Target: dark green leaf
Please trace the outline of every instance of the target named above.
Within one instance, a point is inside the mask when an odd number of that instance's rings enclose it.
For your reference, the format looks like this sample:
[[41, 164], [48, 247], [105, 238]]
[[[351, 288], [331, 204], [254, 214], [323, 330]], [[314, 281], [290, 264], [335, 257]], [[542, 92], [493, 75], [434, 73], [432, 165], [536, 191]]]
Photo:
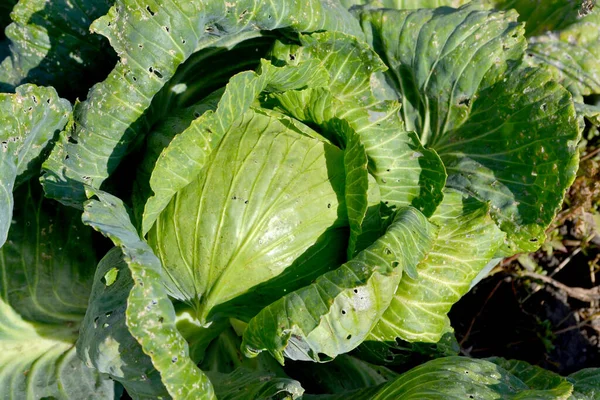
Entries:
[[552, 81], [552, 76], [543, 70], [528, 68], [520, 64], [526, 45], [522, 27], [516, 23], [517, 14], [513, 11], [506, 12], [488, 11], [482, 3], [473, 3], [457, 10], [446, 8], [434, 10], [400, 11], [393, 10], [365, 11], [362, 15], [363, 27], [373, 44], [390, 68], [387, 76], [403, 99], [402, 113], [407, 127], [418, 132], [422, 141], [433, 147], [441, 157], [448, 172], [447, 186], [455, 188], [491, 204], [492, 217], [508, 237], [502, 253], [506, 255], [537, 249], [543, 240], [545, 230], [561, 205], [565, 190], [573, 181], [577, 165], [576, 143], [580, 137], [570, 93]]
[[126, 322], [127, 299], [133, 285], [131, 274], [119, 248], [113, 248], [100, 262], [96, 271], [88, 309], [82, 325], [77, 345], [77, 351], [81, 358], [90, 368], [94, 368], [122, 384], [133, 399], [165, 399], [170, 398], [161, 380], [159, 372], [155, 369], [149, 356], [143, 353], [141, 346], [129, 331]]
[[[11, 15], [12, 22], [6, 29], [9, 47], [8, 57], [0, 64], [0, 88], [13, 90], [19, 85], [26, 83], [54, 86], [61, 96], [74, 100], [78, 97], [85, 98], [88, 90], [93, 84], [103, 79], [113, 66], [116, 60], [114, 53], [110, 48], [107, 40], [98, 35], [90, 35], [89, 28], [92, 22], [106, 13], [115, 0], [54, 0], [50, 1], [40, 0], [20, 0], [15, 6]], [[8, 0], [8, 4], [14, 3]]]
[[110, 238], [123, 251], [123, 259], [127, 264], [134, 283], [128, 296], [125, 316], [127, 327], [159, 372], [163, 383], [170, 395], [175, 399], [215, 399], [214, 393], [208, 379], [196, 366], [189, 356], [188, 344], [176, 328], [176, 316], [174, 308], [162, 283], [164, 273], [160, 262], [149, 247], [138, 235], [130, 220], [126, 209], [121, 200], [109, 194], [89, 188], [89, 196], [96, 196], [99, 200], [88, 200], [84, 207], [83, 221]]
[[32, 182], [21, 187], [15, 194], [16, 205], [13, 225], [5, 245], [0, 250], [0, 398], [17, 400], [50, 398], [59, 400], [80, 399], [112, 400], [114, 395], [113, 382], [100, 375], [97, 371], [87, 368], [77, 356], [75, 348], [79, 327], [85, 313], [96, 260], [91, 241], [91, 230], [81, 225], [79, 212], [56, 207], [56, 203], [42, 199], [40, 186]]

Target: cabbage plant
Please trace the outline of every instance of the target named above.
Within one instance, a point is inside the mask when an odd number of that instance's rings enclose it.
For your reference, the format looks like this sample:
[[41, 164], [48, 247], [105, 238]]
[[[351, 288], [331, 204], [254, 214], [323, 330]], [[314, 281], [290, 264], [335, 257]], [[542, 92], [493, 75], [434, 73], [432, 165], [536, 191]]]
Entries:
[[[1, 88], [0, 241], [1, 248], [0, 389], [3, 398], [110, 399], [126, 394], [135, 399], [308, 399], [595, 398], [600, 390], [600, 374], [592, 368], [564, 377], [520, 361], [460, 358], [448, 314], [450, 308], [502, 258], [538, 249], [579, 166], [577, 146], [585, 119], [594, 122], [599, 112], [582, 97], [598, 92], [598, 14], [585, 5], [561, 0], [534, 10], [520, 1], [450, 2], [252, 1], [19, 0], [14, 6], [2, 46]], [[399, 375], [402, 366], [413, 354], [430, 361]]]

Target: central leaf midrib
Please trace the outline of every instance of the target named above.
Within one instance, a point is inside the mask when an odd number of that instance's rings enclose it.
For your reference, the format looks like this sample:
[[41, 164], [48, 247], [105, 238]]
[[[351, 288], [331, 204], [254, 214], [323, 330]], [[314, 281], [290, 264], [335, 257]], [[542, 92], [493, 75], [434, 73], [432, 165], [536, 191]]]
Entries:
[[[208, 268], [208, 282], [207, 291], [205, 294], [205, 303], [208, 307], [209, 301], [208, 299], [213, 291], [214, 287], [232, 264], [231, 261], [226, 264], [217, 277], [213, 279], [213, 271], [215, 252], [220, 243], [220, 234], [223, 224], [223, 219], [230, 203], [232, 193], [232, 189], [242, 175], [241, 172], [249, 159], [250, 160], [256, 149], [266, 135], [264, 133], [270, 128], [273, 119], [269, 119], [258, 136], [258, 138], [250, 150], [249, 150], [237, 169], [238, 173], [235, 174], [230, 181], [228, 191], [225, 199], [225, 203], [222, 207], [220, 215], [214, 242], [211, 250], [210, 261]], [[247, 130], [239, 136], [237, 145], [236, 143], [236, 154], [234, 159], [237, 165], [238, 158], [244, 138], [248, 132]], [[213, 169], [207, 175], [204, 185], [206, 188], [213, 177], [211, 173]], [[270, 146], [272, 147], [281, 131], [274, 134]], [[260, 176], [266, 164], [264, 161], [257, 175], [257, 179]], [[247, 125], [249, 127], [256, 116], [254, 113]], [[290, 145], [284, 158], [289, 154]], [[224, 137], [223, 140], [224, 143], [228, 138]], [[238, 251], [235, 253], [239, 253], [241, 247], [238, 247]], [[246, 239], [250, 236], [247, 232]], [[204, 204], [202, 200], [200, 204]], [[199, 243], [197, 239], [195, 243]], [[200, 210], [198, 216], [201, 212]]]

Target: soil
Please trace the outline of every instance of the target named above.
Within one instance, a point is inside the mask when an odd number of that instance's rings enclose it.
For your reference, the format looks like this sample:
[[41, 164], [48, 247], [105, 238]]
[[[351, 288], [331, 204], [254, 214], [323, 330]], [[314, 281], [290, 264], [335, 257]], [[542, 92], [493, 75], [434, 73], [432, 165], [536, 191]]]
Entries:
[[551, 284], [527, 275], [526, 269], [516, 261], [507, 262], [493, 275], [483, 280], [458, 302], [449, 314], [463, 354], [479, 358], [495, 356], [522, 360], [564, 374], [568, 374], [583, 368], [600, 366], [600, 301], [584, 301], [573, 297], [572, 288], [592, 289], [585, 293], [599, 294], [600, 272], [590, 272], [590, 260], [595, 260], [600, 252], [595, 246], [586, 251], [587, 255], [573, 247], [565, 253], [556, 253], [549, 255], [539, 252], [531, 256], [548, 278], [563, 261], [568, 261], [551, 279], [558, 283]]

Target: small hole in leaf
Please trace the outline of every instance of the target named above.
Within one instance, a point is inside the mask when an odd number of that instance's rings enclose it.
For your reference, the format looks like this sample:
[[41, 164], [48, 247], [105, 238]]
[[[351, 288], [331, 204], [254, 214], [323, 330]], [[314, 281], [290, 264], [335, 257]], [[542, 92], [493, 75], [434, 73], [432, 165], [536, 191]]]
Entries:
[[341, 310], [342, 315], [345, 315], [346, 314], [346, 310]]
[[151, 6], [147, 6], [146, 9], [152, 17], [153, 15], [154, 17], [155, 13], [150, 7]]
[[118, 269], [116, 268], [112, 268], [108, 271], [107, 271], [105, 275], [101, 278], [101, 282], [107, 286], [107, 287], [112, 285], [116, 280], [118, 275]]
[[331, 208], [331, 203], [328, 203], [327, 206], [327, 208]]
[[463, 105], [467, 107], [471, 106], [470, 105], [470, 99], [466, 97], [462, 97], [464, 98], [459, 99], [458, 105], [462, 106]]
[[105, 314], [106, 318], [108, 318], [112, 315], [112, 311], [110, 311]]
[[544, 102], [541, 106], [541, 110], [545, 112], [546, 110], [547, 112], [547, 104], [545, 103]]
[[167, 33], [170, 33], [170, 28], [168, 26], [164, 26], [164, 30], [165, 29]]
[[163, 323], [164, 321], [164, 317], [159, 317], [158, 321], [159, 323]]
[[295, 59], [295, 55], [293, 54], [289, 54], [289, 59], [292, 61], [296, 60]]
[[173, 356], [175, 357], [172, 357], [172, 363], [176, 363], [178, 361], [178, 357], [177, 356]]
[[134, 75], [132, 78], [134, 82], [137, 82], [137, 79]]
[[71, 136], [68, 137], [68, 142], [72, 144], [78, 144], [78, 141], [74, 138]]
[[347, 336], [346, 339], [349, 340], [353, 337], [352, 336], [351, 334]]
[[356, 295], [358, 293], [358, 289], [354, 289], [353, 291]]
[[158, 78], [162, 79], [163, 77], [163, 75], [157, 70], [152, 67], [148, 68], [149, 72], [154, 73]]
[[143, 44], [139, 43], [141, 44], [138, 44], [138, 46], [141, 50], [143, 48]]

